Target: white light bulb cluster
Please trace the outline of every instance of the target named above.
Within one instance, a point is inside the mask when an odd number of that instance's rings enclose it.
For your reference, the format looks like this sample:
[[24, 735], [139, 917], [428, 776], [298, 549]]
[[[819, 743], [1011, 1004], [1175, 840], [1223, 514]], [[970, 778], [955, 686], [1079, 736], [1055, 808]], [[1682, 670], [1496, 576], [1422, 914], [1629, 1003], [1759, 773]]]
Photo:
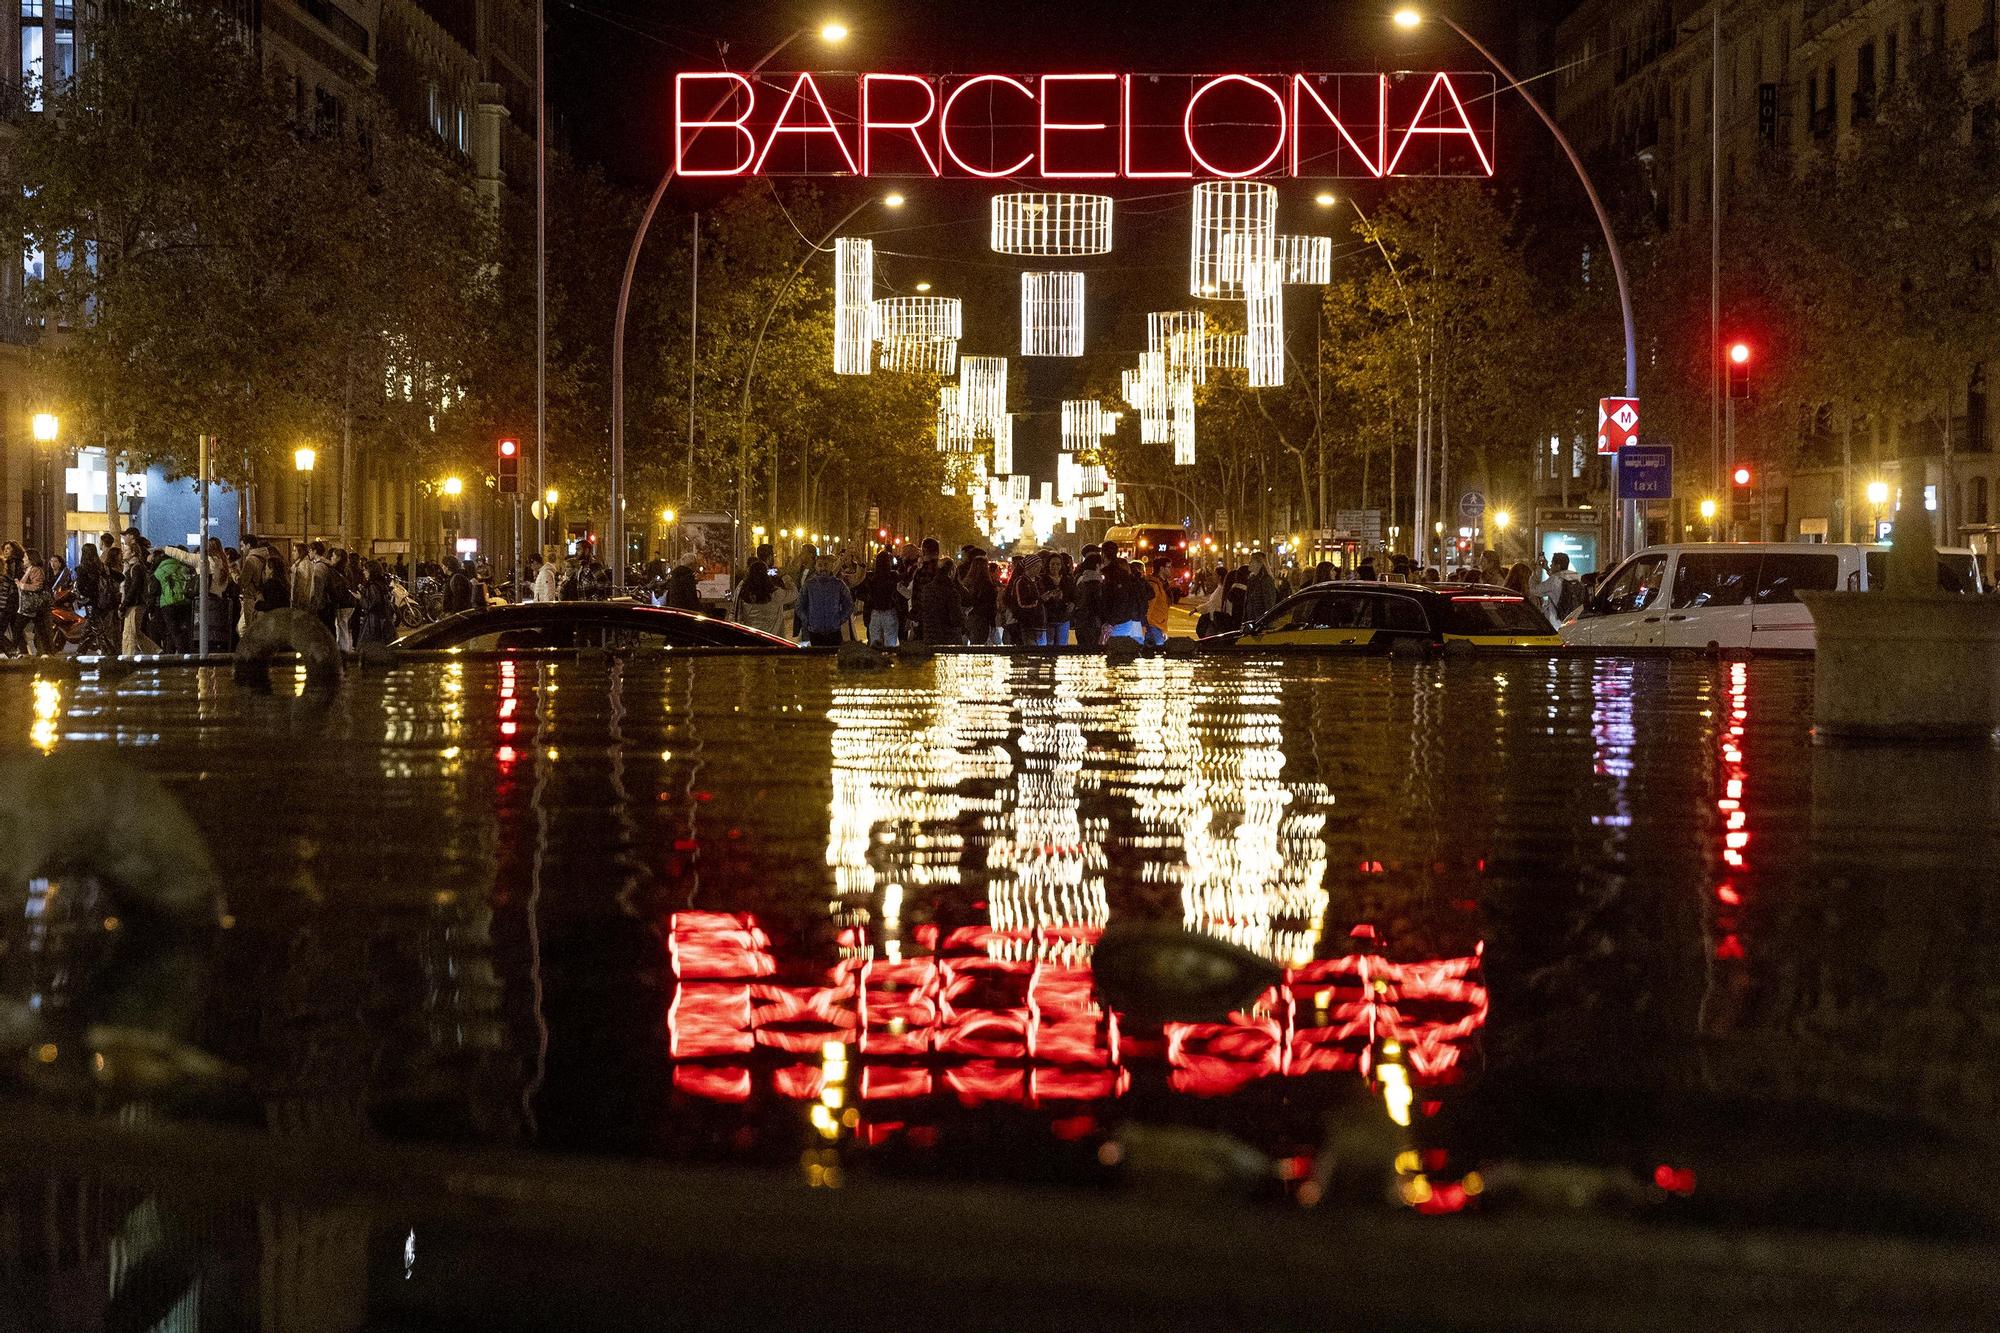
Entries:
[[1275, 387], [1284, 384], [1283, 267], [1278, 261], [1270, 260], [1252, 266], [1246, 275], [1246, 367], [1249, 387]]
[[1074, 400], [1061, 402], [1061, 446], [1064, 453], [1074, 453], [1080, 450], [1094, 449], [1105, 434], [1103, 421], [1104, 413], [1102, 406], [1098, 401], [1090, 399]]
[[1250, 264], [1270, 258], [1274, 254], [1277, 193], [1271, 185], [1245, 180], [1219, 180], [1197, 183], [1193, 193], [1193, 224], [1189, 294], [1214, 299], [1243, 299], [1245, 273]]
[[1194, 385], [1191, 379], [1184, 378], [1174, 381], [1170, 409], [1169, 427], [1176, 466], [1192, 466], [1196, 463], [1195, 440], [1195, 414]]
[[1148, 313], [1148, 352], [1165, 353], [1169, 374], [1191, 376], [1197, 384], [1205, 382], [1205, 368], [1202, 363], [1201, 351], [1205, 339], [1206, 313], [1197, 309]]
[[883, 370], [951, 375], [956, 371], [958, 342], [963, 332], [962, 302], [957, 298], [922, 296], [901, 296], [875, 299], [870, 306], [870, 334], [880, 344], [879, 365]]
[[1332, 256], [1333, 242], [1331, 236], [1284, 234], [1276, 237], [1276, 258], [1282, 268], [1283, 280], [1287, 285], [1326, 285], [1332, 281]]

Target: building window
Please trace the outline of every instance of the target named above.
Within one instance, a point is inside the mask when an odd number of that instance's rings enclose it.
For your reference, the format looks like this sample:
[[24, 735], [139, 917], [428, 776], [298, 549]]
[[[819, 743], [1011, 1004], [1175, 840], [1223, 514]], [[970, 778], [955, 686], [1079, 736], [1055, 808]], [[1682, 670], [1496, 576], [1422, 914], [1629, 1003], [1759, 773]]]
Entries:
[[1964, 510], [1964, 521], [1969, 524], [1986, 524], [1989, 520], [1989, 486], [1986, 477], [1973, 477], [1968, 484], [1968, 493]]
[[50, 43], [52, 47], [48, 73], [51, 84], [59, 88], [75, 77], [75, 0], [52, 0]]
[[1893, 86], [1899, 76], [1899, 32], [1892, 26], [1884, 35], [1884, 86]]
[[42, 76], [44, 48], [43, 5], [42, 0], [21, 0], [20, 18], [21, 28], [21, 55], [20, 76], [24, 88], [32, 88], [27, 100], [28, 110], [40, 110], [42, 105], [38, 84]]

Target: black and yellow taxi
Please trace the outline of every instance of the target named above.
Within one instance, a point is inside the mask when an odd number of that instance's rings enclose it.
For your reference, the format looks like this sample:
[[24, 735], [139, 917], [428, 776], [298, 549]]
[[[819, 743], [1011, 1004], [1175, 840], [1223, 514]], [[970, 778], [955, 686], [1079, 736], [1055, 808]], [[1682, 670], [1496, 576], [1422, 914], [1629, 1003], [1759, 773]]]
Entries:
[[1287, 598], [1259, 620], [1237, 631], [1211, 636], [1202, 642], [1261, 648], [1309, 647], [1385, 651], [1401, 646], [1441, 649], [1460, 644], [1475, 648], [1551, 649], [1561, 647], [1560, 637], [1536, 602], [1506, 588], [1474, 584], [1408, 584], [1356, 581], [1315, 584]]

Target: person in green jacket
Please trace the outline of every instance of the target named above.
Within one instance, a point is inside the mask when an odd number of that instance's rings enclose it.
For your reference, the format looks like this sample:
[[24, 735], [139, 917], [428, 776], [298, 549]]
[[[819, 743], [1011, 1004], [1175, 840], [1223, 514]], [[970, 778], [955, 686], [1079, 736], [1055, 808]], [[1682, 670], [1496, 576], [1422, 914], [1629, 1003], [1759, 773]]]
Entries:
[[156, 549], [153, 576], [158, 586], [158, 600], [163, 632], [162, 650], [171, 653], [183, 653], [191, 650], [190, 611], [192, 602], [191, 577], [188, 567], [172, 555], [167, 547]]

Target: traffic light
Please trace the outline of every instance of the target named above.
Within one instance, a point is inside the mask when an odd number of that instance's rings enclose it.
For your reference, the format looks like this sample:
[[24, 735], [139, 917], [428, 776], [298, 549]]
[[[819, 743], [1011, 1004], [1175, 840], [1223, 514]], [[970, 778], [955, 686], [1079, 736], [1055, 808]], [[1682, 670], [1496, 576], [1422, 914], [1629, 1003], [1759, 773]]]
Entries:
[[512, 438], [501, 438], [497, 446], [497, 470], [498, 492], [502, 494], [517, 494], [519, 490], [519, 440]]
[[1738, 465], [1731, 474], [1732, 487], [1739, 493], [1748, 491], [1754, 486], [1755, 478], [1751, 467]]
[[1725, 360], [1727, 397], [1731, 399], [1748, 399], [1750, 395], [1750, 367], [1752, 359], [1752, 349], [1746, 341], [1737, 340], [1730, 343], [1726, 350]]
[[877, 532], [877, 538], [879, 543], [886, 544], [890, 537], [890, 531], [885, 527], [878, 527]]

